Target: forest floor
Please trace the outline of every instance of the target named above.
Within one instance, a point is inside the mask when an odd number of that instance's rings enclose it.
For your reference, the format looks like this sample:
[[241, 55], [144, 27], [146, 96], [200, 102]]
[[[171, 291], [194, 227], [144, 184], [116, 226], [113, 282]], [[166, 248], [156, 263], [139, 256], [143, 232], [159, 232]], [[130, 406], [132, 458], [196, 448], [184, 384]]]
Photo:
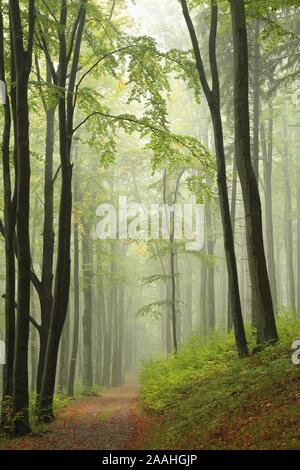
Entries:
[[[145, 449], [204, 449], [208, 450], [225, 449], [269, 450], [280, 449], [300, 449], [300, 366], [296, 367], [292, 362], [292, 343], [300, 337], [300, 320], [283, 316], [277, 319], [278, 332], [280, 340], [276, 345], [265, 347], [259, 352], [250, 354], [248, 358], [240, 359], [236, 354], [233, 335], [214, 334], [206, 338], [195, 336], [177, 355], [144, 364], [141, 374], [140, 400], [147, 414], [151, 413], [159, 417], [158, 423], [154, 422], [143, 444]], [[255, 345], [255, 336], [248, 331], [250, 351]]]
[[[295, 339], [300, 337], [300, 319], [280, 318], [278, 322], [280, 342], [275, 345], [266, 347], [244, 359], [239, 359], [236, 354], [233, 335], [213, 334], [207, 338], [196, 336], [175, 356], [145, 363], [140, 373], [141, 387], [138, 382], [137, 374], [131, 374], [126, 379], [126, 384], [117, 388], [105, 390], [99, 395], [66, 402], [64, 408], [58, 409], [55, 421], [41, 429], [34, 425], [32, 434], [22, 438], [10, 440], [0, 439], [0, 449], [13, 450], [64, 450], [87, 449], [91, 450], [190, 449], [300, 449], [300, 392], [299, 387], [300, 369], [293, 364], [291, 358], [291, 346]], [[255, 346], [255, 337], [248, 332], [250, 347]]]
[[149, 423], [139, 406], [138, 401], [139, 386], [136, 374], [132, 374], [127, 377], [126, 384], [117, 388], [106, 390], [99, 396], [86, 397], [73, 402], [59, 412], [54, 422], [46, 427], [41, 431], [34, 432], [28, 436], [7, 441], [1, 449], [6, 450], [94, 450], [110, 450], [137, 449], [141, 445]]

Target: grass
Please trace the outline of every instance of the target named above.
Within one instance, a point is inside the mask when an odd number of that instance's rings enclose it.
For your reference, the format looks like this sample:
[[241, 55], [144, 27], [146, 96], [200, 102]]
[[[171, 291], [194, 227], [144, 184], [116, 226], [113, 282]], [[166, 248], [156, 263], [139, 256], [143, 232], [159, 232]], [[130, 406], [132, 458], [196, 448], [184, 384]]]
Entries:
[[158, 418], [145, 447], [155, 449], [300, 449], [300, 389], [299, 385], [300, 369], [291, 363], [291, 346], [293, 341], [300, 338], [300, 321], [285, 318], [278, 319], [278, 327], [280, 342], [244, 359], [237, 358], [232, 335], [213, 335], [206, 340], [195, 337], [185, 346], [177, 356], [158, 361], [150, 361], [144, 365], [141, 375], [141, 401], [147, 412]]

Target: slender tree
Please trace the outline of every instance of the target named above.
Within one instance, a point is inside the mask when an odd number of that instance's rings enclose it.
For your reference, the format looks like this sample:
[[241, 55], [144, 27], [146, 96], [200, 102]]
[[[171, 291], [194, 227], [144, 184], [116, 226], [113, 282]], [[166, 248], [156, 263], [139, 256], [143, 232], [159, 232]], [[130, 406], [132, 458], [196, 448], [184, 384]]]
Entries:
[[[4, 110], [4, 122], [2, 138], [2, 159], [3, 177], [4, 199], [3, 209], [4, 215], [4, 226], [1, 221], [1, 231], [5, 238], [5, 271], [6, 275], [5, 282], [5, 335], [6, 363], [3, 369], [3, 393], [2, 422], [3, 428], [9, 424], [7, 420], [11, 414], [11, 409], [13, 389], [13, 370], [14, 354], [15, 332], [15, 254], [14, 250], [15, 236], [16, 210], [16, 193], [12, 187], [12, 180], [10, 162], [10, 147], [11, 119], [10, 100], [7, 91], [4, 55], [3, 3], [1, 0], [0, 7], [0, 79], [4, 85], [5, 89], [5, 93], [3, 106]], [[14, 67], [13, 58], [11, 58], [12, 64], [12, 70]]]
[[[39, 415], [42, 420], [47, 421], [53, 419], [53, 399], [58, 352], [60, 339], [67, 312], [70, 281], [70, 248], [71, 226], [72, 196], [72, 175], [71, 152], [72, 139], [74, 131], [73, 127], [74, 113], [76, 101], [75, 92], [76, 79], [78, 68], [82, 39], [86, 16], [87, 0], [81, 0], [78, 10], [78, 14], [75, 20], [69, 48], [67, 47], [66, 30], [68, 11], [68, 4], [66, 0], [61, 0], [60, 16], [58, 32], [59, 46], [59, 60], [58, 75], [53, 70], [53, 65], [51, 61], [51, 69], [55, 80], [60, 90], [58, 98], [59, 136], [61, 176], [61, 185], [58, 232], [57, 258], [53, 299], [50, 324], [44, 370], [41, 391], [39, 401]], [[72, 57], [67, 87], [68, 66]]]
[[234, 90], [235, 112], [235, 142], [237, 167], [241, 184], [246, 217], [246, 235], [252, 292], [255, 296], [256, 308], [257, 343], [270, 342], [278, 340], [270, 286], [268, 275], [263, 241], [261, 205], [257, 182], [251, 159], [249, 111], [249, 83], [247, 29], [244, 0], [230, 0], [232, 23], [234, 54]]
[[275, 264], [274, 245], [273, 222], [272, 184], [273, 151], [273, 108], [270, 102], [269, 106], [268, 127], [268, 131], [266, 136], [265, 126], [262, 121], [260, 125], [261, 143], [263, 162], [264, 188], [265, 210], [266, 239], [268, 271], [269, 275], [272, 295], [273, 305], [277, 307], [278, 301], [277, 296], [276, 273]]
[[29, 228], [30, 182], [29, 120], [28, 84], [32, 63], [32, 58], [35, 24], [35, 0], [28, 0], [28, 21], [27, 46], [24, 45], [24, 33], [22, 23], [22, 17], [20, 5], [18, 0], [10, 0], [9, 4], [16, 76], [16, 120], [17, 142], [17, 164], [18, 168], [17, 189], [17, 205], [16, 218], [17, 240], [18, 272], [16, 337], [13, 378], [13, 397], [14, 431], [15, 435], [23, 435], [30, 431], [28, 411], [28, 350], [29, 328], [30, 294], [31, 262]]
[[92, 337], [92, 316], [93, 306], [92, 285], [93, 279], [92, 262], [91, 232], [87, 223], [83, 221], [81, 234], [82, 242], [82, 261], [83, 283], [83, 288], [84, 308], [82, 321], [83, 341], [83, 384], [85, 391], [89, 393], [92, 391], [93, 383], [92, 345], [93, 344]]
[[74, 389], [76, 370], [77, 359], [78, 353], [79, 337], [80, 307], [79, 303], [80, 299], [79, 286], [79, 235], [78, 220], [77, 205], [80, 199], [79, 184], [76, 172], [74, 172], [73, 186], [74, 198], [73, 233], [73, 244], [74, 248], [73, 263], [73, 291], [74, 295], [73, 306], [73, 325], [72, 342], [68, 382], [68, 396], [74, 397]]
[[233, 235], [228, 196], [223, 130], [221, 115], [220, 92], [219, 77], [216, 56], [216, 43], [218, 20], [218, 7], [216, 2], [212, 0], [211, 5], [211, 22], [209, 44], [209, 50], [210, 68], [212, 79], [212, 89], [210, 89], [203, 63], [201, 51], [195, 30], [189, 11], [186, 0], [181, 0], [181, 4], [184, 16], [190, 36], [193, 48], [199, 79], [209, 107], [213, 123], [217, 169], [217, 177], [219, 193], [226, 259], [228, 274], [229, 292], [237, 349], [240, 356], [247, 356], [248, 350], [242, 314], [239, 289], [237, 268]]

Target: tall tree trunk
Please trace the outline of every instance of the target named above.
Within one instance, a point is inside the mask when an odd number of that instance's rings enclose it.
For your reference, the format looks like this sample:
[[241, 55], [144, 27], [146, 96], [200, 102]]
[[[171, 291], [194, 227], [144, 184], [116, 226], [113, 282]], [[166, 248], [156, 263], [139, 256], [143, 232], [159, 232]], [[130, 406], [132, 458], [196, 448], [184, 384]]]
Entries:
[[68, 312], [64, 325], [60, 343], [59, 356], [59, 364], [57, 378], [57, 390], [59, 394], [65, 394], [67, 391], [68, 381], [67, 383], [68, 375], [69, 354], [70, 344], [70, 316]]
[[266, 136], [264, 125], [262, 122], [260, 126], [261, 134], [261, 144], [263, 160], [264, 187], [265, 205], [266, 242], [267, 250], [267, 260], [273, 304], [276, 308], [278, 303], [277, 298], [276, 276], [275, 265], [274, 247], [273, 226], [273, 215], [272, 192], [272, 175], [273, 141], [273, 111], [271, 103], [269, 106], [268, 140]]
[[103, 355], [103, 367], [102, 384], [105, 388], [110, 386], [110, 377], [111, 355], [111, 332], [109, 326], [110, 326], [109, 315], [111, 311], [111, 307], [108, 299], [107, 309], [103, 311], [103, 330], [104, 334]]
[[125, 308], [124, 302], [125, 300], [125, 291], [124, 286], [121, 279], [119, 289], [118, 303], [119, 317], [118, 340], [118, 347], [117, 362], [116, 366], [117, 368], [116, 375], [116, 379], [117, 386], [123, 385], [123, 356], [124, 334]]
[[255, 23], [254, 48], [253, 75], [253, 139], [253, 154], [252, 158], [254, 171], [257, 182], [259, 182], [259, 139], [260, 117], [260, 52], [259, 36], [260, 32], [260, 20], [256, 18]]
[[[297, 187], [296, 191], [297, 191], [296, 197], [297, 207], [297, 313], [300, 314], [300, 165], [297, 159], [297, 167], [296, 171], [297, 177]], [[296, 146], [297, 156], [300, 156], [300, 131], [299, 126], [296, 132], [297, 148]]]
[[213, 233], [212, 212], [210, 203], [206, 203], [206, 215], [207, 237], [207, 254], [209, 257], [209, 264], [207, 270], [207, 326], [209, 330], [215, 330], [215, 271], [213, 258], [214, 256], [214, 251], [215, 241]]
[[185, 292], [186, 296], [185, 301], [185, 311], [183, 325], [183, 340], [186, 341], [190, 336], [192, 332], [193, 327], [192, 322], [192, 317], [193, 297], [192, 274], [191, 266], [189, 262], [186, 262], [186, 285]]
[[[236, 214], [236, 210], [237, 188], [237, 175], [236, 160], [234, 155], [233, 158], [233, 169], [232, 180], [231, 203], [231, 208], [230, 210], [232, 227], [233, 237], [235, 237]], [[228, 296], [227, 315], [227, 328], [230, 332], [233, 328], [233, 324], [231, 306], [229, 291], [229, 289], [228, 288], [228, 293], [227, 298]]]
[[200, 285], [199, 294], [200, 298], [199, 307], [199, 312], [200, 322], [199, 320], [201, 334], [205, 336], [207, 333], [207, 307], [206, 309], [207, 303], [207, 267], [205, 263], [205, 262], [201, 265], [200, 270]]
[[[253, 73], [254, 76], [253, 79], [253, 151], [252, 156], [253, 168], [258, 187], [259, 187], [259, 133], [260, 111], [260, 47], [259, 42], [260, 26], [260, 22], [258, 18], [255, 21], [254, 50]], [[251, 285], [251, 306], [252, 324], [255, 328], [256, 326], [257, 302], [257, 298], [255, 285]]]
[[83, 339], [83, 385], [86, 392], [89, 393], [92, 391], [93, 383], [93, 374], [92, 351], [92, 312], [93, 308], [92, 293], [92, 284], [93, 280], [92, 265], [91, 234], [89, 227], [84, 222], [83, 226], [82, 237], [82, 261], [83, 283], [83, 289], [84, 307], [82, 323]]
[[[51, 312], [53, 297], [52, 293], [53, 275], [54, 236], [53, 221], [53, 164], [54, 142], [55, 107], [45, 111], [46, 115], [46, 141], [45, 148], [44, 189], [44, 209], [43, 240], [42, 269], [40, 304], [41, 310], [41, 324], [39, 332], [40, 343], [37, 378], [37, 397], [39, 396], [44, 368], [46, 351], [50, 324]], [[51, 84], [51, 79], [48, 65], [47, 70], [47, 82]]]
[[16, 334], [13, 380], [14, 435], [23, 435], [30, 431], [28, 411], [28, 351], [29, 329], [31, 262], [29, 228], [30, 172], [29, 125], [28, 83], [32, 62], [33, 41], [35, 24], [35, 0], [29, 0], [28, 9], [28, 31], [27, 50], [24, 50], [23, 41], [23, 32], [19, 0], [10, 0], [9, 3], [16, 73], [16, 113], [18, 174], [17, 187], [17, 215], [16, 219], [17, 237], [16, 245], [18, 258], [18, 288]]
[[[32, 324], [30, 335], [30, 349], [31, 371], [31, 376], [30, 389], [33, 394], [36, 390], [37, 362], [37, 350], [38, 352], [37, 343], [37, 331], [36, 327]], [[35, 257], [36, 236], [38, 217], [38, 199], [36, 196], [34, 207], [32, 224], [31, 241], [32, 251], [31, 249], [32, 264], [34, 263]], [[34, 289], [32, 283], [30, 288], [31, 298], [31, 317], [36, 321], [36, 311]]]
[[244, 0], [230, 0], [233, 35], [234, 57], [234, 83], [235, 105], [235, 138], [237, 167], [242, 189], [246, 218], [246, 233], [251, 284], [255, 292], [257, 307], [256, 317], [257, 329], [257, 342], [260, 343], [277, 341], [278, 337], [276, 327], [270, 285], [267, 270], [263, 239], [261, 205], [257, 182], [251, 161], [250, 140], [249, 105], [248, 93], [249, 89], [247, 32]]
[[190, 35], [193, 47], [199, 79], [205, 95], [211, 114], [213, 125], [217, 167], [217, 176], [224, 240], [224, 244], [228, 274], [231, 309], [232, 313], [236, 343], [237, 351], [240, 356], [247, 356], [248, 350], [243, 321], [240, 299], [237, 268], [228, 196], [226, 168], [222, 121], [221, 116], [219, 77], [216, 56], [216, 42], [218, 18], [218, 9], [217, 5], [213, 0], [211, 3], [211, 23], [209, 45], [210, 66], [213, 84], [211, 91], [209, 86], [204, 68], [200, 49], [194, 26], [190, 16], [186, 0], [181, 0], [183, 12]]
[[[74, 397], [74, 389], [76, 370], [76, 366], [78, 353], [79, 337], [79, 295], [80, 297], [79, 288], [79, 245], [78, 222], [78, 215], [74, 209], [73, 226], [73, 231], [74, 249], [73, 268], [74, 298], [73, 307], [74, 317], [73, 324], [72, 345], [70, 363], [69, 367], [68, 390], [68, 397]], [[74, 197], [75, 209], [80, 198], [79, 193], [79, 187], [76, 172], [74, 178]]]
[[111, 246], [111, 258], [112, 256], [110, 271], [111, 271], [110, 284], [109, 295], [107, 303], [107, 307], [105, 313], [104, 329], [105, 333], [104, 342], [103, 372], [103, 385], [108, 388], [111, 384], [111, 374], [112, 358], [113, 336], [113, 320], [115, 304], [115, 298], [116, 294], [115, 281], [116, 283], [115, 276], [116, 269], [115, 256], [115, 245], [112, 241]]
[[295, 282], [294, 273], [294, 248], [293, 225], [292, 202], [292, 198], [289, 174], [289, 151], [288, 138], [289, 138], [286, 118], [283, 123], [284, 157], [283, 170], [285, 193], [284, 227], [285, 237], [284, 236], [285, 243], [287, 278], [287, 304], [288, 308], [295, 312], [296, 308]]
[[281, 254], [282, 250], [282, 247], [279, 241], [277, 241], [276, 252], [277, 256], [275, 265], [276, 267], [276, 274], [277, 286], [278, 304], [281, 308], [283, 305], [283, 301], [282, 274], [282, 258]]
[[[95, 385], [102, 385], [101, 377], [103, 377], [103, 359], [104, 331], [104, 327], [103, 323], [105, 319], [105, 307], [106, 309], [105, 301], [103, 283], [102, 278], [100, 277], [98, 284], [97, 293], [97, 331], [96, 354]], [[101, 264], [99, 262], [98, 267], [98, 273], [101, 277]]]
[[[3, 207], [4, 217], [4, 221], [3, 234], [5, 238], [5, 343], [5, 347], [6, 363], [3, 368], [3, 397], [1, 423], [3, 427], [9, 429], [11, 425], [10, 421], [13, 389], [13, 370], [14, 356], [15, 334], [15, 253], [14, 249], [15, 239], [16, 209], [16, 192], [12, 197], [12, 189], [10, 163], [10, 144], [11, 122], [10, 102], [6, 87], [5, 65], [4, 58], [4, 38], [2, 8], [2, 4], [0, 4], [0, 79], [5, 85], [6, 94], [4, 108], [4, 122], [2, 138], [2, 159], [3, 179], [4, 201]], [[12, 66], [12, 70], [14, 67], [13, 58], [11, 58]], [[14, 78], [12, 72], [11, 76], [12, 82]], [[15, 180], [17, 179], [15, 174]]]
[[59, 64], [58, 85], [60, 89], [58, 100], [59, 134], [61, 173], [61, 187], [59, 212], [57, 257], [55, 277], [55, 282], [50, 324], [44, 370], [41, 391], [39, 401], [39, 413], [41, 420], [46, 422], [53, 419], [53, 399], [59, 344], [67, 312], [70, 281], [70, 246], [72, 202], [72, 175], [71, 150], [73, 131], [73, 121], [75, 105], [74, 98], [74, 92], [80, 54], [81, 44], [86, 15], [87, 0], [81, 0], [79, 8], [79, 20], [76, 34], [74, 38], [74, 47], [73, 58], [69, 77], [67, 94], [66, 89], [69, 56], [67, 52], [66, 41], [66, 28], [68, 9], [66, 0], [61, 0], [60, 28], [58, 33], [59, 41]]

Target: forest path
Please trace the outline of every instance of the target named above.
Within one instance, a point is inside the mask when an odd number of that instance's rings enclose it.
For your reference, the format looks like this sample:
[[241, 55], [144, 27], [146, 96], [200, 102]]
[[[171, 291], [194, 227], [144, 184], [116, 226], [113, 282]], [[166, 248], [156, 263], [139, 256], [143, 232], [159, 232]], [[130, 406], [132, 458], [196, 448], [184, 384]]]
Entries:
[[117, 388], [106, 390], [101, 396], [89, 397], [74, 401], [57, 415], [56, 419], [45, 432], [31, 435], [11, 441], [6, 447], [7, 450], [19, 449], [28, 450], [73, 450], [77, 449], [100, 450], [115, 450], [137, 448], [144, 434], [147, 424], [143, 415], [138, 409], [138, 395], [139, 387], [136, 374], [130, 374], [126, 384]]

